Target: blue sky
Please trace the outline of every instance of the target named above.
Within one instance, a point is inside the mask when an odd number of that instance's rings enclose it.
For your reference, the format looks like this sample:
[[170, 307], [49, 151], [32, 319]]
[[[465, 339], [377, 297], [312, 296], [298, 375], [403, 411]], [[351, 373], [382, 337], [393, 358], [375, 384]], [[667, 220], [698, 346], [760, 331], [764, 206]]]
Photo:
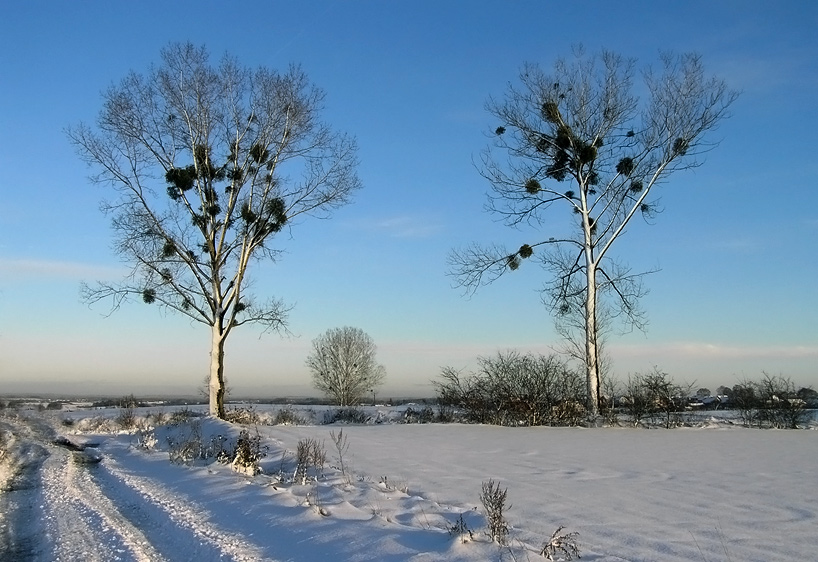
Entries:
[[767, 373], [790, 375], [798, 384], [818, 386], [818, 302], [816, 252], [818, 237], [818, 110], [818, 6], [810, 2], [655, 2], [416, 1], [340, 2], [4, 2], [0, 7], [0, 292], [0, 391], [153, 392], [195, 393], [207, 371], [209, 335], [206, 328], [140, 303], [126, 306], [108, 318], [106, 305], [90, 308], [79, 302], [79, 282], [118, 278], [123, 268], [111, 250], [108, 220], [97, 209], [105, 188], [93, 185], [62, 130], [69, 125], [93, 121], [101, 105], [100, 92], [131, 70], [146, 71], [170, 40], [206, 44], [215, 59], [227, 50], [245, 64], [279, 68], [297, 62], [327, 94], [325, 121], [357, 137], [363, 190], [329, 221], [303, 221], [281, 245], [288, 252], [279, 263], [255, 270], [255, 292], [294, 304], [290, 328], [296, 337], [262, 336], [251, 326], [233, 332], [227, 346], [227, 375], [236, 395], [307, 394], [311, 386], [304, 362], [312, 339], [330, 327], [359, 326], [374, 338], [388, 375], [382, 395], [427, 394], [441, 367], [473, 368], [475, 357], [510, 348], [547, 352], [560, 342], [537, 291], [548, 278], [533, 262], [466, 299], [445, 274], [448, 251], [471, 242], [506, 242], [512, 247], [530, 239], [530, 232], [504, 228], [483, 211], [488, 186], [473, 165], [496, 124], [483, 107], [488, 96], [501, 96], [525, 61], [546, 66], [580, 42], [591, 52], [605, 47], [649, 65], [661, 50], [700, 52], [708, 69], [743, 93], [716, 134], [722, 143], [699, 169], [674, 175], [661, 191], [664, 210], [654, 225], [638, 224], [619, 242], [616, 254], [636, 269], [662, 269], [647, 279], [648, 331], [614, 336], [608, 345], [618, 377], [659, 366], [676, 378], [712, 387]]

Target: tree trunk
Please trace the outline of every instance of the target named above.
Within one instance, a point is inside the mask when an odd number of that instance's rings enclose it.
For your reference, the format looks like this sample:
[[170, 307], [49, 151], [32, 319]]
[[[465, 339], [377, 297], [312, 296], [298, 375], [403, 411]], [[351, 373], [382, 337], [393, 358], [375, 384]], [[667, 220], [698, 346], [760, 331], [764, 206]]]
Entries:
[[224, 348], [226, 335], [218, 324], [212, 327], [211, 357], [210, 368], [209, 393], [209, 413], [221, 419], [225, 418], [224, 400], [225, 396], [224, 369]]
[[598, 355], [596, 298], [597, 300], [596, 275], [596, 268], [594, 263], [590, 261], [587, 265], [587, 285], [585, 318], [586, 324], [585, 328], [586, 342], [587, 396], [587, 411], [589, 418], [594, 419], [599, 415], [599, 372]]

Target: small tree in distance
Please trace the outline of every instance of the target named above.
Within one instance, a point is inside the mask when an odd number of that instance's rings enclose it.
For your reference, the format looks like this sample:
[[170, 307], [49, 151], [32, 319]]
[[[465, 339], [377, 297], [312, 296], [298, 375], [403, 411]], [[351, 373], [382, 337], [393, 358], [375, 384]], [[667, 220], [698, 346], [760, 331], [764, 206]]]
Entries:
[[364, 396], [382, 383], [385, 376], [385, 368], [376, 361], [376, 347], [372, 338], [361, 329], [347, 326], [328, 330], [312, 342], [312, 351], [305, 362], [312, 374], [314, 387], [322, 392], [339, 406], [345, 407], [358, 405]]
[[642, 328], [646, 322], [637, 302], [644, 293], [641, 274], [614, 260], [612, 246], [640, 216], [649, 221], [659, 212], [652, 191], [674, 172], [701, 165], [701, 155], [715, 145], [708, 136], [726, 116], [737, 95], [720, 79], [706, 76], [700, 57], [694, 54], [661, 56], [661, 71], [643, 71], [646, 99], [641, 102], [634, 93], [634, 61], [608, 51], [588, 57], [579, 49], [574, 60], [558, 59], [550, 75], [534, 64], [523, 66], [518, 85], [510, 85], [503, 100], [489, 99], [487, 109], [498, 121], [494, 134], [495, 144], [484, 153], [480, 169], [492, 187], [487, 208], [510, 226], [548, 230], [512, 250], [499, 245], [474, 245], [451, 252], [448, 271], [468, 293], [492, 282], [536, 254], [553, 278], [544, 288], [543, 300], [556, 316], [557, 328], [568, 344], [568, 351], [585, 366], [588, 413], [593, 418], [599, 413], [601, 341], [611, 320], [624, 320], [626, 327]]

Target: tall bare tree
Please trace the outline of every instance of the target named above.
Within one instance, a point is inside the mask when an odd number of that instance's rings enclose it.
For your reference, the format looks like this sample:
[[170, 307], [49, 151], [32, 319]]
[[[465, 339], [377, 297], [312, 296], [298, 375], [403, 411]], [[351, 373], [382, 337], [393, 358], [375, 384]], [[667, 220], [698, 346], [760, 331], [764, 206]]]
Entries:
[[275, 261], [281, 251], [273, 243], [275, 235], [307, 216], [328, 217], [332, 210], [349, 202], [353, 192], [359, 188], [355, 139], [335, 132], [318, 119], [325, 96], [296, 65], [283, 74], [263, 67], [250, 70], [226, 54], [217, 65], [210, 64], [207, 49], [189, 44], [171, 44], [161, 51], [162, 64], [143, 75], [133, 72], [103, 93], [103, 106], [94, 128], [83, 123], [67, 131], [81, 156], [98, 172], [92, 180], [112, 187], [116, 197], [102, 206], [112, 218], [116, 252], [133, 267], [129, 276], [119, 284], [100, 283], [82, 288], [85, 301], [91, 303], [110, 298], [113, 310], [132, 297], [176, 311], [208, 326], [211, 331], [209, 398], [211, 414], [224, 417], [224, 352], [226, 339], [234, 328], [252, 322], [266, 330], [285, 331], [289, 308], [276, 298], [260, 303], [247, 292], [251, 264], [258, 260]]
[[385, 368], [376, 361], [376, 346], [371, 337], [359, 328], [347, 327], [331, 329], [312, 341], [312, 351], [305, 362], [312, 374], [314, 386], [341, 406], [353, 406], [359, 404], [362, 398], [381, 384], [385, 376]]
[[706, 76], [700, 57], [694, 54], [661, 56], [661, 71], [643, 71], [645, 100], [634, 95], [634, 61], [606, 51], [590, 56], [578, 49], [573, 60], [557, 60], [551, 75], [532, 63], [523, 67], [518, 85], [510, 85], [503, 100], [489, 99], [486, 109], [500, 121], [493, 146], [484, 151], [480, 169], [492, 187], [487, 208], [511, 227], [529, 226], [555, 234], [536, 238], [511, 251], [500, 245], [473, 245], [450, 253], [449, 272], [469, 293], [519, 267], [522, 261], [537, 253], [554, 278], [544, 288], [544, 301], [556, 315], [558, 330], [577, 345], [587, 372], [587, 404], [590, 417], [599, 414], [599, 342], [604, 321], [619, 317], [632, 326], [643, 327], [644, 318], [637, 302], [644, 292], [641, 276], [613, 259], [611, 249], [637, 216], [652, 219], [658, 210], [651, 193], [674, 172], [699, 166], [702, 154], [716, 145], [708, 136], [728, 114], [728, 109], [737, 96], [718, 78]]

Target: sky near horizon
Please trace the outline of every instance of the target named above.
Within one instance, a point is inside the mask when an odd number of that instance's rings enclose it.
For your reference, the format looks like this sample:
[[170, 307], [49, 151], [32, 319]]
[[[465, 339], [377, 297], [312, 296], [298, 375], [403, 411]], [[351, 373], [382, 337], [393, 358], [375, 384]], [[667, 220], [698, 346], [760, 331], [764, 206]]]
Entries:
[[546, 69], [580, 43], [590, 52], [606, 48], [637, 59], [640, 66], [657, 63], [659, 51], [700, 52], [708, 72], [721, 77], [742, 94], [713, 138], [721, 142], [700, 168], [675, 174], [659, 189], [664, 210], [652, 226], [638, 221], [614, 247], [615, 254], [636, 270], [659, 269], [645, 280], [650, 293], [641, 301], [650, 321], [646, 331], [615, 335], [608, 344], [616, 377], [659, 367], [680, 380], [711, 388], [767, 373], [789, 375], [798, 385], [818, 387], [818, 188], [818, 110], [818, 3], [789, 1], [557, 3], [541, 1], [161, 2], [50, 2], [34, 1], [0, 3], [0, 194], [0, 392], [145, 393], [196, 394], [208, 370], [209, 334], [204, 326], [140, 303], [127, 304], [111, 316], [105, 303], [89, 307], [79, 301], [79, 282], [119, 278], [125, 269], [111, 249], [110, 221], [98, 210], [107, 190], [88, 181], [89, 172], [63, 133], [66, 126], [94, 122], [101, 105], [101, 92], [133, 70], [142, 73], [159, 60], [159, 50], [174, 40], [206, 45], [214, 61], [227, 51], [245, 65], [283, 69], [296, 62], [326, 94], [325, 122], [358, 138], [362, 190], [329, 220], [304, 220], [279, 240], [286, 253], [276, 265], [264, 264], [253, 272], [255, 294], [280, 298], [295, 306], [290, 316], [291, 338], [261, 333], [251, 325], [234, 331], [226, 344], [226, 375], [235, 395], [275, 396], [313, 393], [304, 361], [312, 339], [331, 327], [357, 326], [373, 337], [388, 375], [381, 396], [427, 395], [442, 366], [473, 369], [476, 358], [512, 348], [548, 353], [561, 343], [537, 291], [549, 277], [533, 262], [467, 298], [445, 273], [449, 250], [474, 242], [518, 245], [532, 239], [532, 231], [508, 229], [483, 210], [489, 186], [473, 165], [497, 124], [483, 107], [490, 95], [500, 99], [525, 62], [536, 62]]

